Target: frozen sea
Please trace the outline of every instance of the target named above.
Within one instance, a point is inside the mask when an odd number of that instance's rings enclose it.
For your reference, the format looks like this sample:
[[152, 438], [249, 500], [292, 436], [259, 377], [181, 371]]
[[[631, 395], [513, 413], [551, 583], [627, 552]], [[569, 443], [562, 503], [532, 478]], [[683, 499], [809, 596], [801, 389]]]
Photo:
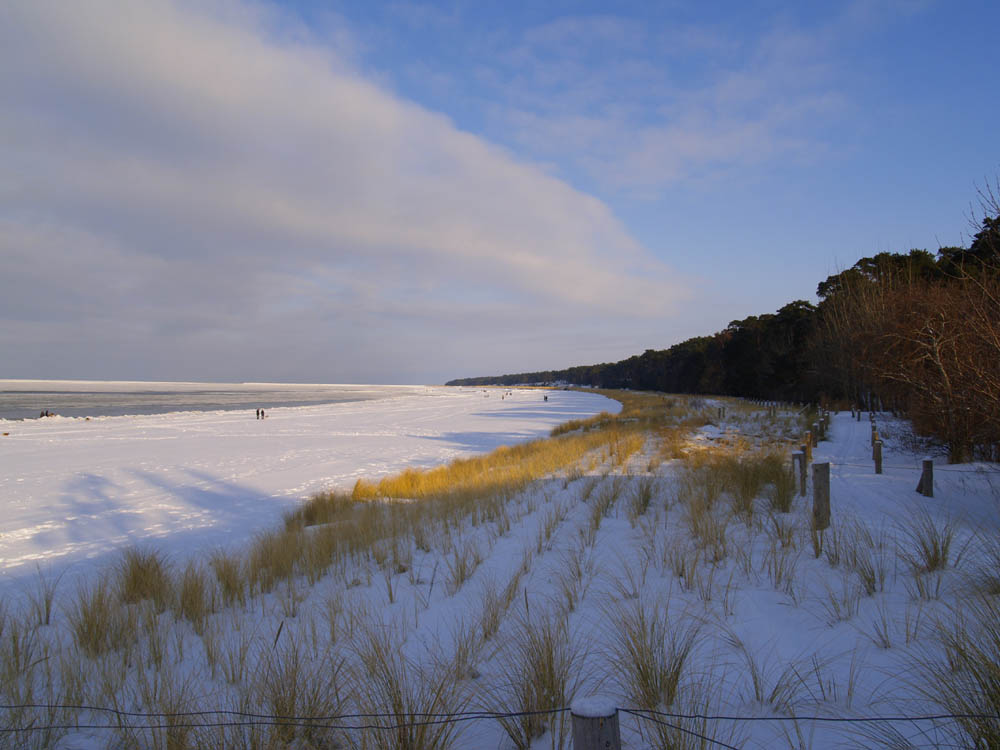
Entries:
[[196, 383], [120, 381], [74, 381], [0, 380], [0, 420], [39, 418], [43, 412], [69, 417], [86, 417], [161, 414], [174, 412], [232, 410], [301, 406], [380, 399], [417, 392], [418, 386], [234, 383]]

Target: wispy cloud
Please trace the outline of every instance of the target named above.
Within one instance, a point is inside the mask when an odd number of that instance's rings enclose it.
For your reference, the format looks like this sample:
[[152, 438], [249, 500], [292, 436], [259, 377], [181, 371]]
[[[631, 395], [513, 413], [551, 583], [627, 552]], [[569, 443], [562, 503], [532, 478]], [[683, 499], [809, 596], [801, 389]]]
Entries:
[[0, 250], [5, 266], [0, 282], [1, 345], [20, 369], [7, 375], [112, 375], [108, 361], [128, 370], [120, 376], [203, 377], [265, 376], [407, 379], [384, 372], [394, 358], [436, 354], [401, 369], [417, 377], [450, 374], [464, 355], [492, 368], [516, 350], [517, 342], [498, 335], [499, 348], [481, 340], [482, 327], [500, 313], [525, 326], [544, 319], [554, 327], [522, 360], [572, 363], [569, 340], [594, 321], [612, 316], [623, 325], [655, 325], [685, 292], [636, 242], [605, 205], [496, 146], [456, 128], [448, 119], [396, 97], [355, 70], [344, 55], [262, 6], [228, 0], [193, 2], [102, 0], [74, 3], [39, 0], [0, 8]]
[[754, 32], [706, 23], [650, 25], [633, 18], [599, 16], [566, 17], [524, 30], [516, 38], [493, 36], [495, 65], [479, 72], [480, 79], [495, 95], [490, 106], [493, 119], [506, 122], [507, 138], [541, 160], [552, 160], [582, 170], [601, 191], [663, 189], [683, 180], [729, 174], [733, 169], [787, 158], [807, 160], [829, 152], [828, 131], [816, 123], [836, 123], [850, 108], [834, 61], [839, 39], [861, 23], [850, 9], [831, 20], [807, 26], [761, 12]]

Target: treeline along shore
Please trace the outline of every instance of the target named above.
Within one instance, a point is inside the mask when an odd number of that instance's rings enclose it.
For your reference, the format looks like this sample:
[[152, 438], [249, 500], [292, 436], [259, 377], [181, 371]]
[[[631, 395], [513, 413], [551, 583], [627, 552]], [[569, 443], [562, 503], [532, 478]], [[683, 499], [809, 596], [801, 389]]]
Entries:
[[452, 380], [447, 385], [502, 385], [558, 383], [605, 388], [722, 395], [771, 400], [823, 403], [846, 402], [872, 408], [887, 408], [910, 418], [918, 432], [946, 444], [952, 463], [977, 457], [998, 460], [1000, 440], [1000, 188], [989, 186], [978, 193], [981, 219], [973, 219], [975, 233], [968, 247], [943, 247], [935, 253], [923, 250], [868, 256], [817, 285], [818, 304], [798, 299], [775, 312], [732, 322], [722, 331], [686, 340], [664, 350], [650, 350], [618, 362], [577, 366], [564, 369]]

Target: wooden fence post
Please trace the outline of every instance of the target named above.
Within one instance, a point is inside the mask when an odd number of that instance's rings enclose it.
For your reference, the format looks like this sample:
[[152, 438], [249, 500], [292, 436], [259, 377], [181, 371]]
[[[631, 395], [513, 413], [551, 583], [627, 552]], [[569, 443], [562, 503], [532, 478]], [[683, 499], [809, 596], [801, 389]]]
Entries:
[[875, 468], [875, 474], [883, 474], [882, 457], [882, 440], [876, 440], [873, 447], [873, 457]]
[[618, 712], [613, 702], [599, 698], [593, 697], [574, 701], [571, 706], [573, 750], [621, 750], [621, 745]]
[[813, 448], [814, 447], [818, 446], [819, 438], [819, 426], [818, 422], [812, 424], [812, 429], [811, 431]]
[[800, 486], [800, 496], [806, 496], [806, 481], [807, 477], [806, 470], [806, 455], [804, 450], [792, 453], [792, 461], [793, 473], [797, 470], [799, 476]]
[[922, 465], [922, 474], [916, 489], [917, 492], [927, 497], [933, 497], [933, 460], [929, 458], [923, 460]]
[[813, 521], [816, 529], [825, 529], [829, 527], [831, 514], [830, 505], [830, 463], [814, 463], [813, 468]]

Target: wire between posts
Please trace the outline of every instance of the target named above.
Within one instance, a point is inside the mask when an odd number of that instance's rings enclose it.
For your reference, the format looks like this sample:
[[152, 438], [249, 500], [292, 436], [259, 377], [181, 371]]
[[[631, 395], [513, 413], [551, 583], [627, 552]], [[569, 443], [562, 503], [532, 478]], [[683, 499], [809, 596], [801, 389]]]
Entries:
[[[208, 721], [174, 722], [139, 725], [120, 721], [115, 724], [69, 724], [20, 727], [0, 727], [0, 734], [52, 731], [124, 729], [137, 730], [159, 730], [164, 729], [275, 726], [353, 731], [364, 730], [394, 730], [488, 719], [492, 720], [564, 713], [569, 707], [535, 711], [507, 712], [473, 711], [449, 713], [415, 713], [410, 715], [423, 717], [423, 721], [399, 722], [399, 714], [358, 713], [319, 717], [305, 717], [257, 714], [227, 710], [215, 710], [188, 712], [131, 712], [103, 707], [61, 704], [0, 704], [0, 710], [19, 710], [30, 709], [87, 711], [111, 714], [120, 720], [125, 718], [163, 719], [228, 716], [244, 720], [240, 721]], [[1000, 714], [984, 714], [978, 713], [859, 717], [802, 716], [751, 717], [731, 715], [681, 714], [642, 709], [617, 708], [619, 712], [668, 727], [729, 750], [741, 749], [673, 723], [669, 720], [727, 721], [748, 723], [767, 722], [794, 722], [803, 721], [856, 724], [863, 723], [904, 723], [970, 719], [1000, 721]], [[332, 723], [352, 719], [370, 720], [391, 719], [395, 723], [342, 724]]]
[[675, 724], [635, 711], [627, 709], [617, 709], [622, 713], [632, 715], [640, 719], [658, 724], [676, 730], [704, 741], [731, 750], [742, 750], [738, 747], [715, 739]]
[[[164, 724], [132, 724], [126, 721], [113, 724], [72, 724], [18, 727], [0, 726], [0, 734], [22, 732], [119, 729], [139, 730], [271, 726], [340, 730], [396, 730], [488, 719], [495, 720], [562, 713], [568, 711], [568, 707], [536, 711], [508, 712], [477, 711], [448, 713], [414, 713], [410, 716], [421, 716], [426, 720], [398, 723], [399, 714], [349, 714], [319, 717], [304, 717], [256, 714], [226, 710], [217, 710], [186, 712], [130, 712], [103, 707], [66, 705], [23, 704], [19, 705], [0, 705], [0, 710], [21, 710], [28, 709], [88, 711], [112, 714], [115, 718], [164, 719], [220, 716], [233, 716], [244, 721], [212, 721], [171, 722]], [[342, 724], [331, 723], [352, 719], [394, 719], [397, 723]]]
[[[1000, 470], [986, 469], [958, 469], [942, 467], [935, 465], [934, 469], [935, 473], [939, 472], [971, 474], [981, 475], [986, 474], [999, 474]], [[896, 466], [883, 464], [883, 469], [890, 469], [904, 471], [912, 471], [917, 472], [922, 471], [922, 467], [918, 466]], [[830, 462], [834, 467], [846, 467], [870, 469], [871, 464], [860, 464], [844, 462]]]
[[840, 717], [812, 715], [776, 716], [751, 716], [692, 714], [671, 713], [645, 709], [619, 709], [620, 711], [642, 717], [653, 716], [675, 719], [714, 721], [763, 722], [788, 722], [807, 721], [837, 723], [896, 723], [953, 720], [961, 719], [1000, 720], [1000, 713], [929, 714], [910, 716], [897, 715], [893, 716]]

